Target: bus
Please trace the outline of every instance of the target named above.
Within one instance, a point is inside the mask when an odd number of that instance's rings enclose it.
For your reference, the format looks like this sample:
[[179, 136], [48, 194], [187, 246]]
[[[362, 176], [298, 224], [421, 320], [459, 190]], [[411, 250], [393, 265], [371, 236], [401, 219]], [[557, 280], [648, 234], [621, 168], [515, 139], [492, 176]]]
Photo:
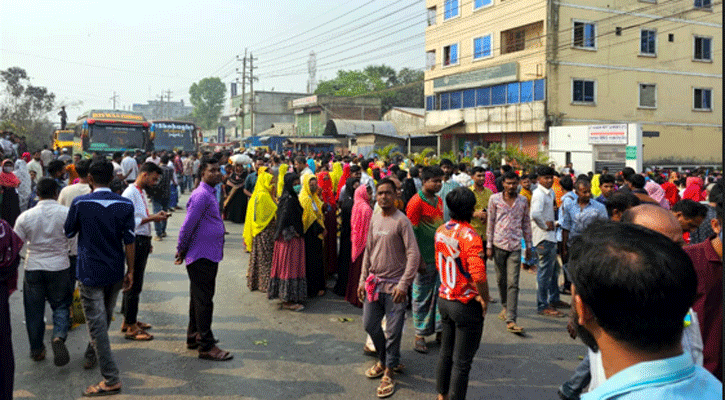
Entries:
[[70, 127], [67, 129], [62, 130], [60, 129], [54, 130], [53, 135], [53, 143], [52, 147], [54, 151], [60, 152], [64, 149], [67, 149], [70, 154], [81, 153], [81, 143], [80, 138], [75, 135], [74, 127]]
[[90, 110], [80, 115], [77, 120], [75, 130], [75, 135], [81, 138], [83, 152], [104, 155], [108, 155], [118, 151], [136, 150], [147, 151], [153, 150], [153, 136], [149, 130], [150, 124], [141, 113], [119, 110]]
[[197, 139], [199, 130], [194, 123], [185, 121], [163, 120], [158, 121], [152, 121], [150, 131], [154, 137], [154, 150], [159, 151], [177, 151], [181, 150], [187, 152], [196, 152], [198, 144]]

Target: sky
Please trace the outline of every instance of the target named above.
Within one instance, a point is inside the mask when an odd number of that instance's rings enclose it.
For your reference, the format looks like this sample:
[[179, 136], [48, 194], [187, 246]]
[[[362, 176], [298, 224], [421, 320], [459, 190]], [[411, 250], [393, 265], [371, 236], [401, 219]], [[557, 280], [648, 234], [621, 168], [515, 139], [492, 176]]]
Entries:
[[117, 95], [116, 109], [130, 109], [133, 103], [145, 103], [171, 90], [171, 100], [189, 102], [189, 86], [206, 77], [219, 77], [226, 84], [228, 98], [230, 83], [241, 77], [237, 72], [246, 47], [255, 56], [255, 90], [306, 92], [308, 76], [307, 67], [310, 50], [317, 53], [317, 81], [333, 78], [339, 69], [361, 69], [370, 64], [386, 64], [397, 70], [405, 68], [423, 69], [424, 63], [425, 0], [338, 0], [292, 1], [210, 0], [204, 1], [132, 0], [116, 3], [98, 1], [2, 0], [0, 4], [0, 71], [15, 66], [25, 69], [33, 85], [46, 87], [55, 94], [57, 106], [66, 105], [69, 121], [74, 121], [79, 114], [88, 109], [112, 109], [112, 96]]

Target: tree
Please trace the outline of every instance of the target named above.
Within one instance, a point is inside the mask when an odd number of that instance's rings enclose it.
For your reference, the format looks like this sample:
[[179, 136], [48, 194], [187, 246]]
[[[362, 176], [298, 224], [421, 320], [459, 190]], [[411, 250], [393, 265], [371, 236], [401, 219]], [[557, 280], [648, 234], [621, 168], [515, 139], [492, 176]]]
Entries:
[[192, 84], [189, 91], [190, 95], [190, 100], [194, 108], [192, 114], [196, 122], [204, 129], [210, 129], [215, 127], [223, 109], [226, 90], [224, 83], [217, 77], [209, 77], [201, 80], [197, 83]]
[[55, 95], [43, 87], [31, 85], [26, 71], [19, 67], [12, 67], [0, 72], [0, 81], [4, 86], [2, 102], [0, 106], [0, 117], [3, 121], [3, 128], [12, 131], [20, 136], [26, 136], [26, 140], [31, 149], [39, 147], [43, 144], [48, 144], [54, 126], [48, 117], [48, 113], [53, 109], [55, 101]]

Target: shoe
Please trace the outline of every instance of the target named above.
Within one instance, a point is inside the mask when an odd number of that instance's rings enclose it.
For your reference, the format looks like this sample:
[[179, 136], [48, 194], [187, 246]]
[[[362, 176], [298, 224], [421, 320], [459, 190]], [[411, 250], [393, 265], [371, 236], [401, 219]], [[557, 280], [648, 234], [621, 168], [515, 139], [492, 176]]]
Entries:
[[553, 308], [547, 308], [537, 312], [539, 313], [537, 314], [544, 316], [557, 318], [561, 318], [565, 316], [565, 315], [552, 307]]
[[162, 237], [158, 236], [155, 236], [154, 239], [154, 241], [162, 241]]
[[167, 237], [167, 233], [165, 232], [164, 231], [161, 235], [162, 238]]
[[41, 361], [45, 359], [46, 353], [46, 348], [44, 347], [39, 351], [31, 351], [31, 353], [30, 357], [35, 361]]
[[59, 338], [55, 338], [51, 343], [52, 348], [54, 355], [54, 364], [57, 366], [62, 366], [67, 365], [70, 359], [69, 353], [63, 339]]
[[550, 305], [555, 308], [560, 309], [558, 308], [567, 309], [571, 307], [571, 305], [570, 304], [559, 300], [559, 301], [551, 303]]

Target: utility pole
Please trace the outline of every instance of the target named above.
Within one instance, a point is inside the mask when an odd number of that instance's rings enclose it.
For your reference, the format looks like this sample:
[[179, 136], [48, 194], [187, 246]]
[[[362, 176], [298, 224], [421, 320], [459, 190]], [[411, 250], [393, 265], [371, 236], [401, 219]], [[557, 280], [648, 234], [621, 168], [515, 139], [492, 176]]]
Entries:
[[[242, 119], [241, 128], [241, 137], [244, 137], [245, 121], [245, 109], [246, 103], [245, 98], [246, 70], [247, 52], [247, 48], [245, 48], [244, 58], [242, 59], [243, 63], [241, 85], [242, 83], [242, 102], [240, 115]], [[239, 72], [238, 68], [236, 72]], [[239, 57], [236, 58], [239, 60]]]
[[167, 96], [166, 111], [166, 117], [170, 119], [171, 117], [171, 96], [172, 92], [171, 91], [167, 89], [167, 91], [165, 92]]
[[259, 80], [254, 76], [253, 69], [254, 71], [253, 63], [256, 59], [250, 51], [250, 56], [249, 60], [250, 64], [250, 72], [249, 76], [250, 82], [250, 112], [251, 116], [250, 131], [250, 136], [254, 136], [255, 126], [255, 114], [254, 112], [255, 100], [253, 84], [255, 80]]
[[116, 102], [119, 96], [117, 95], [115, 91], [114, 90], [113, 95], [110, 99], [112, 101], [113, 107], [112, 109], [116, 110]]

